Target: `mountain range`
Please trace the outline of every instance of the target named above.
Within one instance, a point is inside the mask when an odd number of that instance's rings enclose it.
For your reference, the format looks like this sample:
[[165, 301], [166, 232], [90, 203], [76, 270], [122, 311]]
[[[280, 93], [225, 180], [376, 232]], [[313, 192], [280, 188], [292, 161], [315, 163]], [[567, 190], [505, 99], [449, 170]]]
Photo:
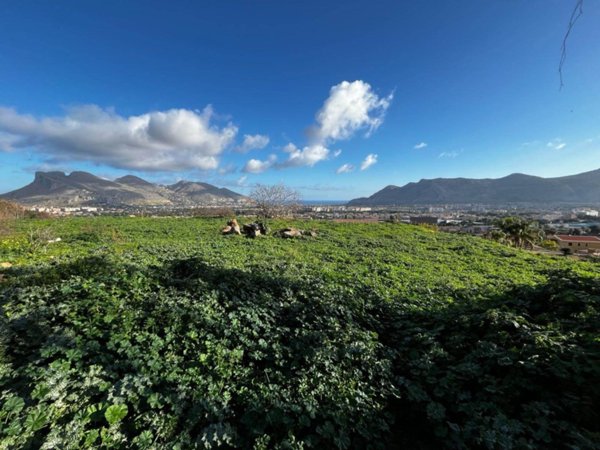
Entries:
[[127, 175], [112, 181], [101, 178], [87, 172], [75, 171], [68, 175], [62, 172], [36, 172], [33, 182], [19, 189], [0, 195], [0, 197], [26, 205], [47, 206], [106, 206], [110, 207], [129, 206], [161, 206], [188, 207], [204, 205], [232, 205], [246, 202], [248, 198], [225, 188], [219, 188], [208, 183], [181, 181], [171, 185], [154, 184], [133, 175]]
[[575, 175], [553, 178], [545, 178], [517, 173], [497, 179], [446, 178], [424, 179], [401, 186], [390, 185], [370, 196], [351, 200], [347, 205], [358, 206], [379, 206], [433, 204], [499, 204], [532, 203], [600, 204], [600, 169]]

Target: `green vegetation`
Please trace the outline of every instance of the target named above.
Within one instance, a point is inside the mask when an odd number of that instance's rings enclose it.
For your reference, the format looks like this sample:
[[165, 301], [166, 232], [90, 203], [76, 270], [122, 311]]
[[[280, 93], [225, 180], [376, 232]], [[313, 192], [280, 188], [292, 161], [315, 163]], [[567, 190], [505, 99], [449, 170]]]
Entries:
[[[600, 357], [600, 267], [591, 263], [533, 254], [483, 239], [440, 233], [426, 228], [395, 224], [294, 223], [296, 227], [318, 230], [317, 238], [282, 239], [270, 236], [253, 239], [219, 235], [222, 219], [131, 219], [101, 218], [16, 221], [5, 226], [9, 231], [0, 237], [0, 261], [13, 265], [0, 271], [0, 448], [114, 449], [265, 448], [396, 448], [427, 449], [594, 448], [600, 438]], [[48, 244], [44, 236], [62, 239]], [[273, 230], [284, 223], [272, 221]]]
[[541, 244], [545, 237], [544, 232], [536, 221], [530, 221], [517, 216], [500, 218], [496, 223], [499, 229], [491, 231], [490, 237], [498, 242], [515, 246], [521, 248], [533, 248], [533, 244]]

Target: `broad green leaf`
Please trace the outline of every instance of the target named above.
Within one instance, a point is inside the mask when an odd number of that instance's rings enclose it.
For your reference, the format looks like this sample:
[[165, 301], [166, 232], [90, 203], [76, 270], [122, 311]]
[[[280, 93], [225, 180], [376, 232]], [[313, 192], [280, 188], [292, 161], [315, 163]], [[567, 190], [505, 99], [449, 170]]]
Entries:
[[13, 396], [8, 398], [3, 405], [2, 410], [7, 412], [9, 414], [17, 414], [23, 410], [25, 404], [23, 399], [17, 396]]
[[128, 412], [128, 407], [124, 404], [115, 404], [108, 407], [105, 413], [105, 417], [108, 423], [111, 425], [115, 424], [119, 422], [124, 418], [125, 418]]
[[25, 421], [25, 426], [29, 431], [34, 432], [38, 431], [46, 425], [47, 415], [46, 411], [40, 406], [28, 414], [28, 415]]

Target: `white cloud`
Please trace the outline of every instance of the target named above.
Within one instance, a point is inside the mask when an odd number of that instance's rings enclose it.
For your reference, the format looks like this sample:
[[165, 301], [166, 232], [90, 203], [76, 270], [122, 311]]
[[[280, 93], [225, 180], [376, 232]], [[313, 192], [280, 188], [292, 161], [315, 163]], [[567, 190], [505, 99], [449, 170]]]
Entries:
[[11, 151], [15, 150], [15, 145], [18, 141], [18, 138], [16, 136], [1, 132], [0, 133], [0, 151]]
[[36, 118], [30, 115], [23, 115], [10, 108], [0, 107], [0, 132], [9, 137], [11, 148], [34, 147], [43, 154], [56, 161], [79, 160], [105, 164], [122, 169], [171, 171], [195, 169], [207, 170], [218, 168], [220, 154], [231, 144], [237, 133], [237, 128], [230, 123], [220, 128], [211, 122], [214, 113], [209, 105], [201, 112], [182, 109], [151, 112], [137, 116], [122, 117], [110, 109], [103, 109], [95, 105], [87, 105], [68, 109], [63, 117]]
[[256, 159], [249, 159], [242, 170], [246, 173], [258, 174], [263, 172], [272, 167], [276, 160], [276, 155], [270, 155], [267, 160], [263, 161]]
[[219, 175], [226, 175], [234, 173], [237, 171], [237, 166], [236, 166], [232, 164], [227, 164], [227, 165], [220, 167], [217, 172], [218, 172]]
[[427, 147], [429, 145], [425, 142], [421, 142], [417, 144], [412, 148], [419, 150], [419, 149], [423, 149]]
[[245, 186], [245, 183], [247, 179], [247, 176], [245, 175], [243, 176], [242, 176], [236, 181], [236, 185], [241, 187]]
[[455, 151], [451, 151], [447, 152], [441, 152], [438, 156], [438, 158], [456, 158], [459, 154], [459, 152]]
[[329, 157], [330, 150], [322, 145], [317, 144], [306, 146], [302, 149], [297, 148], [294, 144], [290, 143], [284, 149], [289, 155], [287, 160], [280, 164], [279, 167], [294, 167], [307, 166], [311, 167], [320, 161], [325, 160]]
[[257, 134], [255, 135], [244, 135], [244, 138], [242, 144], [236, 147], [235, 151], [242, 153], [245, 153], [251, 150], [258, 149], [263, 149], [269, 144], [270, 140], [268, 136], [264, 135]]
[[298, 149], [295, 144], [294, 144], [290, 142], [283, 147], [283, 152], [288, 153], [292, 153], [298, 150]]
[[336, 171], [337, 174], [349, 173], [353, 171], [354, 171], [354, 166], [351, 164], [346, 163], [339, 167]]
[[383, 123], [384, 115], [392, 100], [393, 94], [382, 98], [376, 95], [369, 84], [361, 80], [357, 80], [352, 82], [344, 81], [330, 89], [330, 94], [317, 114], [316, 118], [317, 124], [313, 129], [313, 134], [317, 142], [322, 143], [351, 138], [359, 129], [366, 129], [368, 135]]
[[560, 138], [556, 138], [551, 141], [547, 143], [547, 147], [551, 148], [555, 150], [559, 150], [563, 149], [567, 144]]
[[533, 140], [535, 141], [529, 141], [521, 143], [521, 147], [526, 147], [537, 146], [541, 144], [541, 142], [537, 140]]
[[378, 155], [376, 154], [369, 154], [363, 161], [360, 166], [360, 170], [363, 171], [367, 169], [376, 163], [378, 159]]
[[383, 98], [374, 93], [370, 85], [362, 80], [357, 80], [352, 82], [344, 81], [330, 88], [330, 94], [316, 115], [316, 124], [309, 129], [310, 143], [301, 150], [291, 143], [285, 146], [283, 151], [289, 154], [288, 159], [282, 163], [278, 167], [314, 166], [317, 162], [325, 160], [331, 156], [338, 157], [341, 153], [341, 149], [331, 152], [326, 146], [336, 141], [350, 138], [359, 130], [366, 130], [367, 137], [382, 124], [386, 112], [393, 98], [393, 93]]

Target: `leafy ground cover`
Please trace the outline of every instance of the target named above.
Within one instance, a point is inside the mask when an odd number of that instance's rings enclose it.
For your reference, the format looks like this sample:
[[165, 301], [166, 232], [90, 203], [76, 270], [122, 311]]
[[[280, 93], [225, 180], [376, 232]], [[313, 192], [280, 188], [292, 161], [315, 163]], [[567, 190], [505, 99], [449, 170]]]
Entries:
[[0, 261], [12, 265], [0, 271], [0, 448], [408, 448], [415, 449], [460, 448], [596, 448], [600, 435], [600, 352], [600, 266], [560, 257], [535, 255], [480, 239], [396, 224], [339, 224], [324, 222], [295, 223], [300, 228], [317, 230], [317, 238], [286, 240], [270, 236], [255, 239], [218, 235], [221, 221], [209, 219], [74, 218], [61, 220], [22, 220], [8, 223], [0, 240]]

